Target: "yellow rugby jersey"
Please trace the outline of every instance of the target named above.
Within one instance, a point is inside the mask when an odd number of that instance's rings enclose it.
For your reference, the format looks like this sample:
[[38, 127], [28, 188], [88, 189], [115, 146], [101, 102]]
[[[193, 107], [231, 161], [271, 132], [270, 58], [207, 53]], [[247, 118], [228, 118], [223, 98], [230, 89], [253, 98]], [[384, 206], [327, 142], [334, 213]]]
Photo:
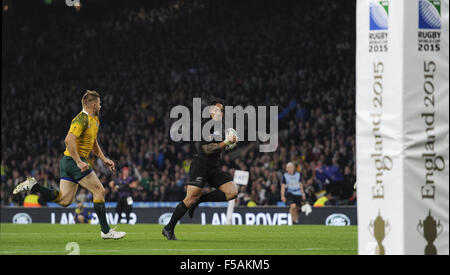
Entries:
[[[73, 133], [76, 137], [76, 141], [77, 149], [79, 156], [88, 159], [88, 157], [93, 148], [94, 143], [98, 132], [100, 123], [98, 117], [89, 116], [87, 112], [83, 110], [73, 119], [70, 126], [69, 133]], [[66, 149], [63, 154], [70, 157], [72, 157], [66, 147]]]

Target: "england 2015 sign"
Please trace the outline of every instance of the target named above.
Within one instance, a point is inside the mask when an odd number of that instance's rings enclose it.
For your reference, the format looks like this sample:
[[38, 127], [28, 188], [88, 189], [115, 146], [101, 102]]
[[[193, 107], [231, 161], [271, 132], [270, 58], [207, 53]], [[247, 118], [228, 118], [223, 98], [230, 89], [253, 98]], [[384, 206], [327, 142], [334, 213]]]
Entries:
[[393, 1], [357, 0], [356, 99], [356, 126], [358, 225], [358, 249], [360, 254], [448, 254], [449, 244], [449, 112], [449, 0], [397, 0]]

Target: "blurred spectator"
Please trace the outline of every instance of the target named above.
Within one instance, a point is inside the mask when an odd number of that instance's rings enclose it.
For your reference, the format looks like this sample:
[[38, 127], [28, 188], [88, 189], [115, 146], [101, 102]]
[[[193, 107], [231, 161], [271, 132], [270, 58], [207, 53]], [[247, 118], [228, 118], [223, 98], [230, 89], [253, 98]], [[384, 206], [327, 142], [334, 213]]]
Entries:
[[92, 216], [91, 212], [86, 209], [88, 208], [85, 208], [82, 201], [77, 201], [77, 206], [75, 210], [75, 222], [78, 223], [90, 223], [92, 218]]
[[7, 174], [9, 171], [9, 169], [4, 160], [3, 161], [2, 159], [0, 168], [1, 176], [1, 183], [6, 182], [7, 178]]
[[241, 186], [238, 187], [238, 192], [237, 201], [236, 205], [242, 206], [246, 206], [249, 200], [249, 196], [247, 192], [246, 191], [246, 186], [241, 185]]
[[254, 207], [258, 205], [257, 203], [258, 201], [258, 195], [255, 189], [254, 188], [251, 192], [251, 193], [247, 199], [243, 199], [247, 202], [246, 205], [248, 207]]
[[337, 157], [333, 157], [332, 162], [331, 164], [325, 166], [324, 169], [324, 173], [326, 177], [329, 186], [328, 187], [329, 192], [335, 197], [339, 197], [343, 186], [343, 182], [344, 178], [341, 173], [339, 167], [337, 163]]
[[122, 214], [125, 213], [127, 222], [128, 223], [130, 219], [130, 213], [132, 212], [133, 200], [133, 192], [136, 187], [137, 189], [137, 182], [134, 178], [129, 175], [129, 168], [126, 166], [121, 169], [120, 177], [114, 182], [111, 182], [112, 186], [110, 187], [117, 191], [118, 198], [117, 202], [116, 213], [118, 213], [120, 219], [122, 219]]
[[281, 201], [281, 195], [277, 184], [276, 183], [272, 183], [270, 186], [270, 190], [268, 193], [267, 197], [268, 197], [267, 201], [267, 205], [277, 205], [278, 202]]
[[153, 180], [153, 179], [147, 171], [145, 171], [142, 173], [142, 177], [139, 183], [142, 188], [141, 193], [142, 191], [145, 195], [143, 196], [147, 199], [144, 199], [144, 201], [148, 201], [151, 200], [151, 194], [152, 188], [151, 184]]
[[345, 166], [344, 173], [344, 179], [342, 183], [342, 188], [340, 194], [340, 199], [343, 200], [347, 200], [352, 198], [354, 190], [354, 185], [356, 181], [356, 179], [354, 175], [350, 166]]
[[75, 198], [76, 200], [77, 201], [82, 203], [87, 202], [89, 201], [87, 195], [87, 193], [85, 189], [80, 187], [78, 193]]
[[322, 196], [317, 199], [314, 203], [313, 206], [316, 207], [322, 207], [326, 205], [332, 197], [331, 193], [327, 192]]
[[25, 197], [23, 205], [25, 207], [34, 208], [41, 207], [40, 203], [39, 202], [39, 196], [34, 192], [29, 192]]

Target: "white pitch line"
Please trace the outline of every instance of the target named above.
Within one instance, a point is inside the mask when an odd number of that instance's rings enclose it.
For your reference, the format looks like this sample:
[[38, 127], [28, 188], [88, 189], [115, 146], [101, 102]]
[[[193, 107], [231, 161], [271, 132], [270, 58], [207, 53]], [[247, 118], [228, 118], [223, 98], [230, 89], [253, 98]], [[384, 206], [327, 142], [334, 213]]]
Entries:
[[[21, 233], [7, 232], [5, 233], [0, 233], [0, 236], [5, 235], [47, 235], [50, 233], [46, 232], [35, 232]], [[51, 235], [88, 235], [97, 234], [97, 232], [80, 232], [78, 233], [75, 232], [71, 233], [51, 233]], [[155, 232], [128, 232], [129, 235], [148, 235], [157, 234], [157, 235], [161, 234], [159, 230]], [[185, 231], [187, 232], [182, 232], [179, 234], [217, 234], [217, 232], [189, 231]], [[339, 234], [354, 234], [354, 232], [339, 232]], [[297, 232], [295, 234], [308, 234], [311, 232]], [[316, 234], [329, 234], [326, 232], [313, 232]], [[234, 232], [230, 231], [229, 234], [240, 234], [240, 232]], [[285, 234], [293, 235], [292, 234], [294, 233], [290, 232], [285, 232]], [[271, 233], [273, 232], [269, 232], [267, 233]], [[283, 233], [279, 234], [280, 235]]]
[[[110, 250], [84, 250], [80, 247], [80, 252], [87, 253], [94, 253], [105, 252], [103, 253], [123, 252], [121, 253], [128, 251], [132, 252], [141, 251], [155, 251], [153, 252], [161, 251], [165, 251], [169, 252], [174, 251], [184, 251], [184, 252], [188, 251], [195, 252], [195, 251], [199, 252], [203, 251], [207, 252], [234, 251], [278, 251], [337, 251], [352, 251], [357, 249], [333, 248], [309, 248], [287, 249], [249, 249], [251, 248], [245, 249], [161, 249], [157, 248], [153, 249], [132, 249]], [[53, 253], [58, 253], [56, 254], [65, 253], [69, 252], [62, 250], [44, 250], [22, 251], [24, 250], [17, 251], [11, 250], [13, 251], [0, 251], [0, 254], [30, 254]]]

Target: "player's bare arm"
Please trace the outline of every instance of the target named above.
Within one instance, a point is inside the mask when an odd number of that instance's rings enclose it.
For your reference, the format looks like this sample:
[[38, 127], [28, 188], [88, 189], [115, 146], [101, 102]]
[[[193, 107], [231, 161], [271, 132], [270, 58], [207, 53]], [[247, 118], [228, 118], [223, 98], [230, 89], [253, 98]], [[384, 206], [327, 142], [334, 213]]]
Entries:
[[229, 140], [226, 140], [222, 142], [218, 143], [213, 143], [202, 145], [202, 147], [206, 155], [208, 155], [216, 153], [224, 149], [227, 145], [232, 144], [237, 142], [237, 138], [236, 136], [232, 136]]
[[281, 184], [281, 198], [283, 202], [286, 202], [285, 193], [285, 184]]
[[98, 139], [95, 139], [92, 152], [99, 158], [109, 167], [110, 171], [114, 171], [115, 169], [115, 163], [111, 160], [105, 157], [101, 149], [97, 140]]
[[222, 142], [218, 143], [213, 143], [202, 145], [202, 147], [206, 155], [208, 155], [216, 153], [224, 149], [226, 146], [225, 142]]
[[72, 133], [68, 133], [65, 139], [65, 144], [71, 156], [78, 166], [82, 172], [86, 171], [89, 167], [87, 163], [82, 161], [77, 150], [76, 140], [76, 136]]

